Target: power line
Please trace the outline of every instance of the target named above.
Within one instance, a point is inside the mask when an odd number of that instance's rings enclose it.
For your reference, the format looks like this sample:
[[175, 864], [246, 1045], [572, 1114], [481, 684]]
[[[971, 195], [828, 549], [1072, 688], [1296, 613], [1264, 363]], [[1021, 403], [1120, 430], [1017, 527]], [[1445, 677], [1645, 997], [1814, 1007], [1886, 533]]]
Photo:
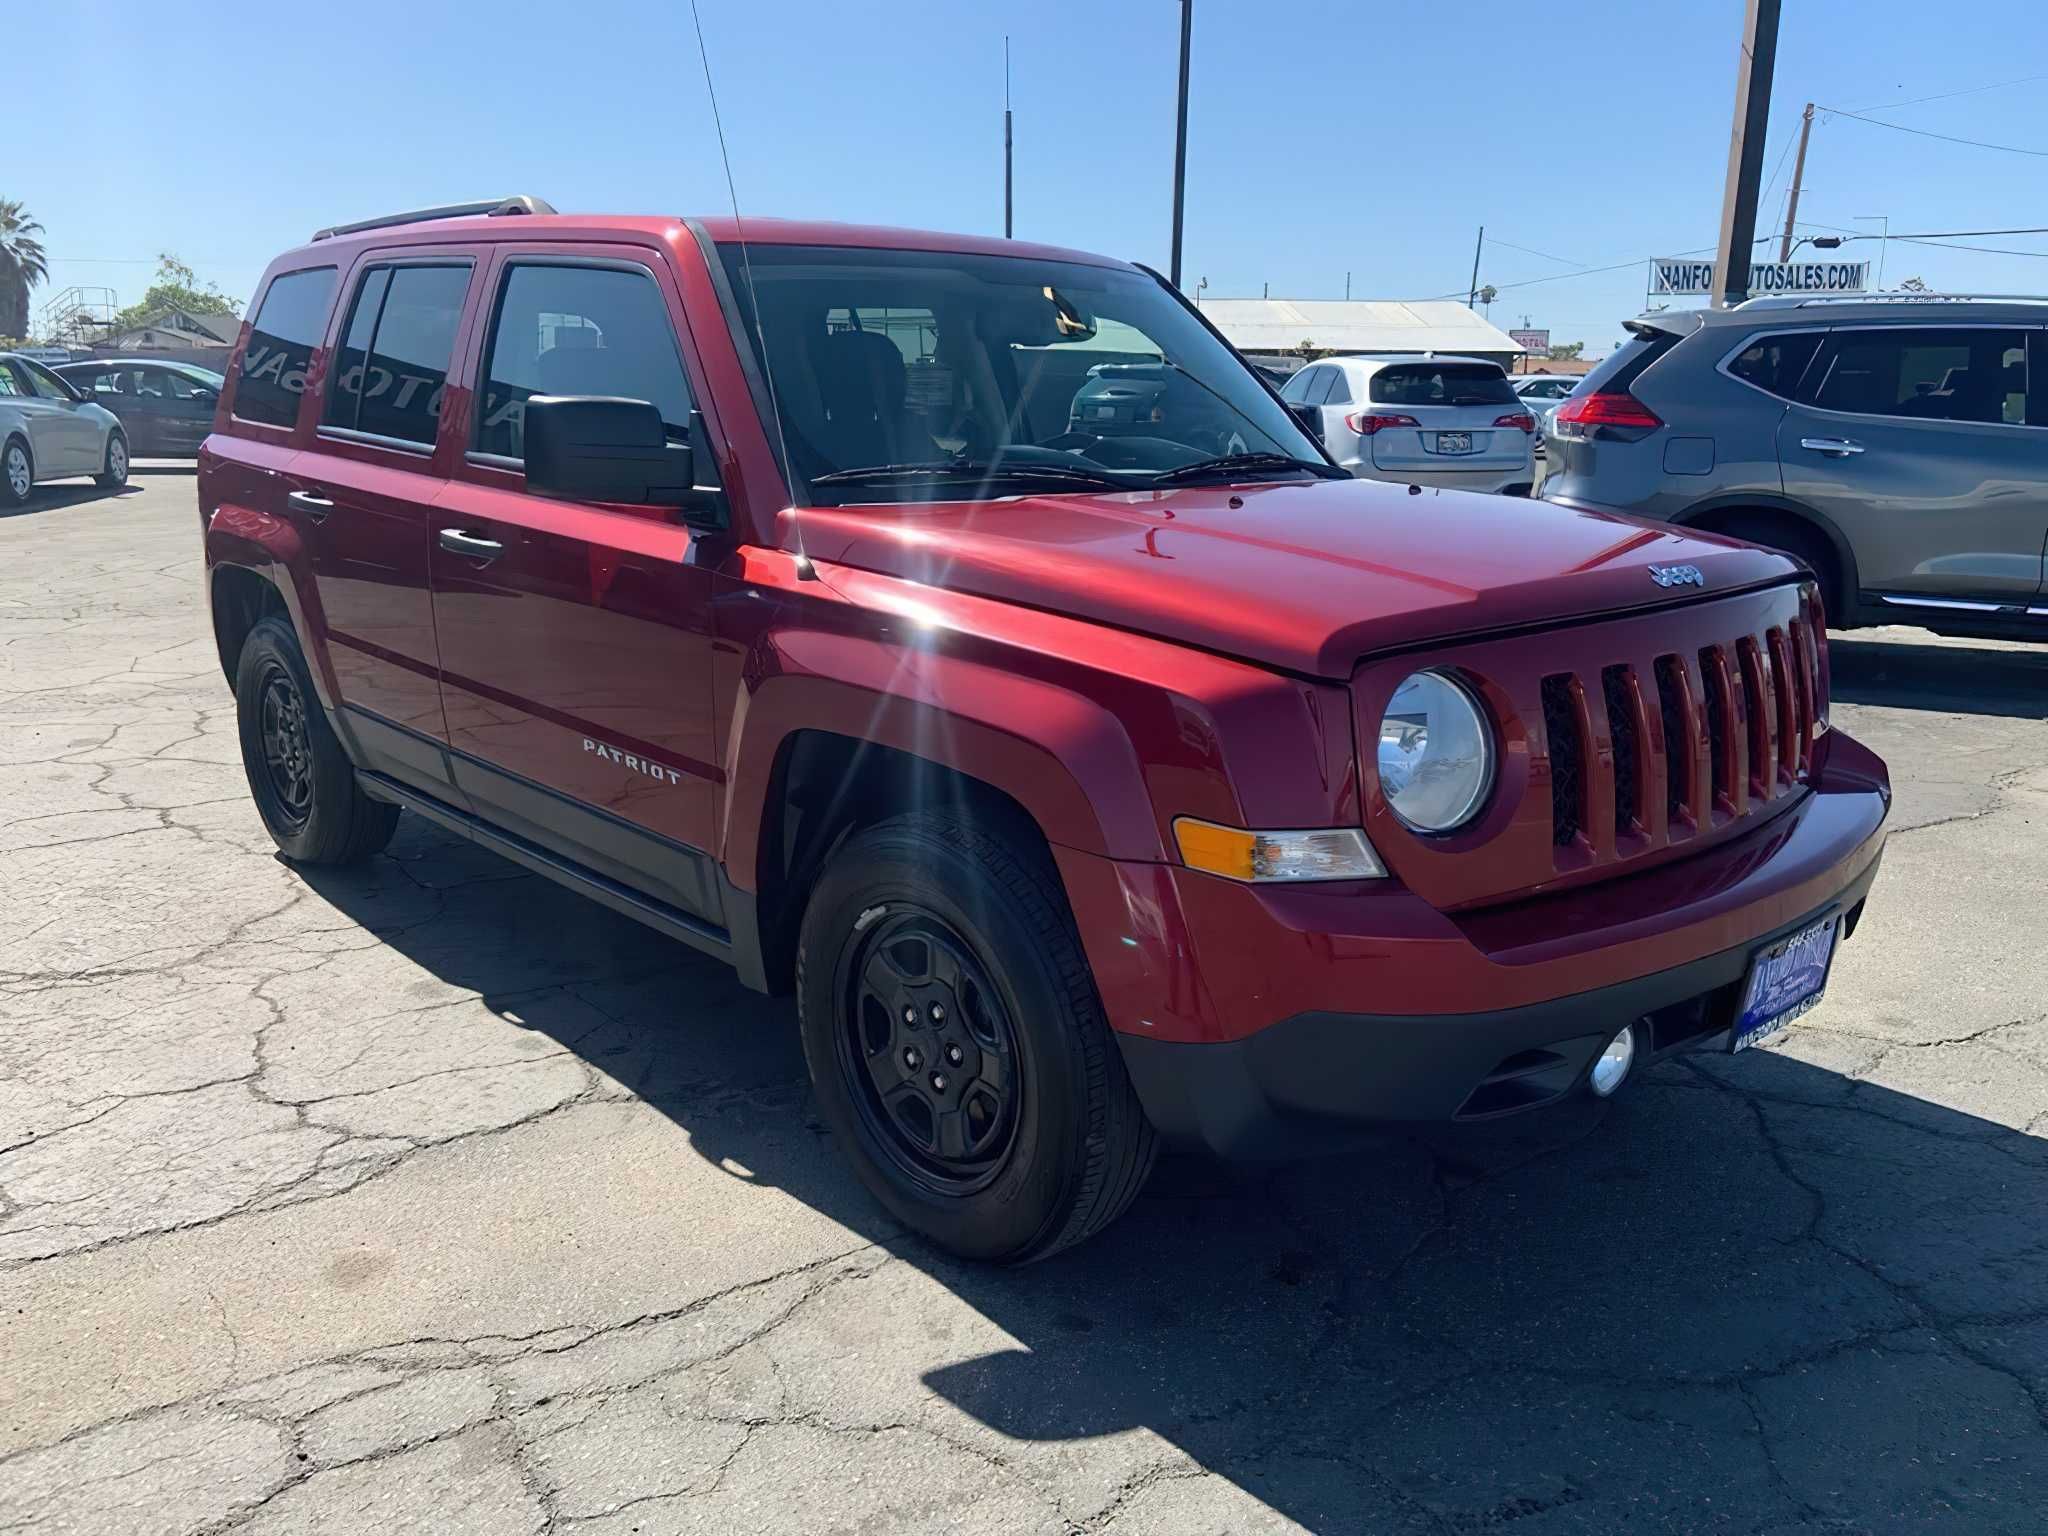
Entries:
[[1845, 109], [1822, 107], [1823, 111], [1900, 132], [1936, 139], [1946, 142], [2041, 158], [2048, 158], [2048, 150], [2033, 149], [1973, 140], [1890, 122]]
[[1572, 258], [1561, 258], [1545, 252], [1517, 244], [1495, 237], [1487, 243], [1497, 245], [1569, 266], [1579, 266], [1579, 262]]
[[2036, 74], [2030, 76], [1896, 102], [1875, 104], [1856, 110], [1865, 112], [1898, 110], [1907, 107], [1966, 96], [2014, 86], [2048, 80], [2048, 74]]

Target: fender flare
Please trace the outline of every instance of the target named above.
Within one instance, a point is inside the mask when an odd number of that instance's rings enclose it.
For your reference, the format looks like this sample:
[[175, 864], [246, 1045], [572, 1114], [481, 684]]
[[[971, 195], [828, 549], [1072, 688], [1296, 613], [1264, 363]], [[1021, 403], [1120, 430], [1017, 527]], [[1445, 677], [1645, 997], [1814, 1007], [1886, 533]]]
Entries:
[[784, 631], [762, 637], [743, 672], [724, 755], [729, 787], [718, 850], [732, 886], [758, 891], [760, 842], [779, 758], [787, 742], [802, 731], [825, 731], [897, 750], [985, 783], [1021, 805], [1051, 844], [1114, 858], [1158, 862], [1167, 856], [1137, 750], [1110, 709], [1059, 683], [933, 650], [818, 630]]
[[326, 649], [312, 644], [312, 637], [318, 630], [321, 612], [317, 592], [308, 569], [309, 558], [299, 530], [281, 519], [246, 507], [223, 504], [208, 522], [204, 539], [208, 608], [212, 610], [214, 584], [223, 568], [242, 569], [266, 580], [279, 595], [297, 637], [322, 706], [331, 722], [339, 723], [338, 694]]

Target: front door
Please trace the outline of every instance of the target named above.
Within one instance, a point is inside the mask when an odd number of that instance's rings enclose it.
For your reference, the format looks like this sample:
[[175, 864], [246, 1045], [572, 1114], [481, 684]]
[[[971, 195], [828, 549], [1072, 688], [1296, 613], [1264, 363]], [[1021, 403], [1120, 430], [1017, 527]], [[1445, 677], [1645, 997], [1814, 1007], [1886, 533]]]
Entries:
[[[148, 452], [173, 457], [193, 456], [210, 431], [216, 397], [214, 387], [184, 370], [160, 365], [143, 365], [136, 369], [134, 408], [149, 419]], [[134, 452], [144, 453], [138, 433]]]
[[680, 315], [671, 276], [651, 251], [594, 247], [565, 257], [558, 248], [506, 251], [491, 277], [490, 316], [468, 400], [467, 454], [435, 506], [431, 582], [456, 783], [483, 816], [507, 830], [715, 924], [724, 921], [710, 857], [719, 774], [711, 715], [711, 574], [696, 537], [665, 508], [578, 505], [527, 494], [523, 471], [522, 408], [530, 395], [606, 395], [651, 401], [677, 434], [690, 431], [692, 393], [675, 318]]
[[447, 462], [460, 448], [436, 442], [447, 377], [462, 331], [475, 254], [441, 248], [430, 256], [372, 253], [355, 267], [340, 315], [313, 443], [291, 466], [291, 516], [306, 532], [338, 703], [370, 766], [417, 784], [445, 787], [444, 740], [428, 562], [432, 505], [447, 483]]
[[1778, 428], [1785, 495], [1823, 513], [1840, 529], [1854, 552], [1861, 589], [1913, 604], [2011, 605], [2041, 590], [2044, 540], [2048, 538], [2048, 430], [2027, 423], [2027, 334], [2021, 328], [1990, 326], [1893, 326], [1834, 330]]
[[51, 375], [23, 359], [0, 359], [0, 391], [20, 412], [27, 426], [36, 479], [43, 480], [98, 471], [96, 456], [100, 433], [96, 424], [83, 419], [73, 395]]

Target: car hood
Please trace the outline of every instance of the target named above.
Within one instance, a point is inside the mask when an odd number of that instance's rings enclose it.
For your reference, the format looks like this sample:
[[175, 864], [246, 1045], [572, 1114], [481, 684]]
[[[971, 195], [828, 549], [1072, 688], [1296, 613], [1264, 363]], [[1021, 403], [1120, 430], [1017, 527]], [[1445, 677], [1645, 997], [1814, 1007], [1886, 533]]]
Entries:
[[980, 502], [810, 508], [797, 511], [804, 551], [816, 562], [848, 566], [1160, 636], [1305, 675], [1346, 679], [1365, 654], [1444, 638], [1652, 607], [1781, 580], [1795, 569], [1785, 557], [1715, 536], [1531, 500], [1354, 480], [1122, 493], [1014, 497]]

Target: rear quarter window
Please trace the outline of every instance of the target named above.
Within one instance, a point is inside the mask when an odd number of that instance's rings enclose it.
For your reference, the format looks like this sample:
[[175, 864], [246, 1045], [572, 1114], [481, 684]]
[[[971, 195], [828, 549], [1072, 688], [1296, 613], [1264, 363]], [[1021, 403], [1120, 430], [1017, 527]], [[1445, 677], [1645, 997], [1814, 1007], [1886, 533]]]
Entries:
[[233, 415], [241, 420], [288, 428], [294, 425], [314, 351], [323, 334], [337, 279], [335, 267], [320, 267], [282, 274], [272, 281], [254, 318], [249, 342], [238, 367]]
[[1796, 399], [1801, 382], [1822, 341], [1821, 332], [1800, 332], [1755, 337], [1726, 363], [1726, 369], [1734, 377], [1782, 399]]

